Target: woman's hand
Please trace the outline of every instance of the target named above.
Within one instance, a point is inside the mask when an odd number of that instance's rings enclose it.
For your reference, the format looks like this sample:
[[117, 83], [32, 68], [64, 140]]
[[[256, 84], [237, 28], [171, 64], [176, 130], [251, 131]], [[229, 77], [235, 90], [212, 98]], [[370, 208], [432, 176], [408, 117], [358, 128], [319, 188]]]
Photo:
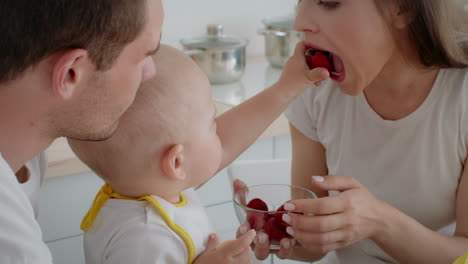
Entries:
[[285, 209], [292, 212], [297, 212], [283, 215], [283, 220], [291, 225], [286, 231], [291, 235], [306, 249], [312, 254], [325, 254], [331, 251], [348, 246], [361, 240], [375, 236], [380, 228], [384, 225], [382, 219], [383, 219], [382, 210], [384, 203], [378, 200], [363, 186], [352, 177], [334, 176], [313, 176], [312, 184], [317, 187], [327, 191], [332, 190], [341, 191], [337, 195], [314, 199], [292, 200], [285, 205]]

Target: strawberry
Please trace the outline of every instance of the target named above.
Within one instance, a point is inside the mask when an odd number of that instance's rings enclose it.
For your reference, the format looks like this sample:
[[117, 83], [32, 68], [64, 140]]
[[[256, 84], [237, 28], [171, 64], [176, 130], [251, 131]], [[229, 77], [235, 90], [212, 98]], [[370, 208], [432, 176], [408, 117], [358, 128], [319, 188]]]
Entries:
[[266, 214], [261, 212], [252, 211], [248, 211], [247, 214], [246, 219], [247, 217], [247, 222], [249, 223], [250, 227], [258, 231], [259, 230], [261, 230], [264, 226], [266, 218]]
[[327, 69], [330, 73], [332, 70], [332, 66], [328, 57], [328, 56], [323, 53], [319, 51], [316, 51], [314, 55], [306, 55], [306, 61], [310, 69], [313, 69], [319, 67]]
[[269, 238], [271, 242], [279, 242], [281, 239], [286, 238], [291, 238], [291, 237], [287, 232], [286, 234], [285, 228], [277, 224], [275, 218], [269, 218], [265, 223], [264, 227], [263, 228], [265, 233], [268, 234]]
[[264, 211], [268, 211], [268, 207], [266, 203], [262, 200], [259, 198], [254, 198], [256, 199], [252, 199], [247, 205], [247, 207], [258, 210]]
[[268, 207], [264, 201], [258, 198], [255, 198], [250, 201], [247, 205], [247, 207], [251, 208], [256, 210], [265, 211], [265, 213], [261, 212], [253, 211], [248, 210], [246, 218], [247, 218], [247, 222], [249, 223], [250, 227], [258, 231], [259, 230], [263, 228], [265, 222], [268, 209]]
[[[276, 222], [277, 225], [285, 228], [290, 225], [288, 224], [282, 220], [282, 218], [283, 214], [287, 214], [287, 212], [284, 208], [284, 204], [283, 203], [276, 211], [276, 213], [271, 213], [267, 216], [270, 218], [274, 218]], [[302, 214], [304, 213], [295, 212], [291, 212], [291, 213], [304, 215]]]
[[[274, 213], [273, 216], [277, 224], [277, 225], [281, 226], [285, 228], [289, 225], [281, 219], [284, 213]], [[287, 211], [284, 209], [284, 205], [281, 205], [276, 211], [282, 212]]]

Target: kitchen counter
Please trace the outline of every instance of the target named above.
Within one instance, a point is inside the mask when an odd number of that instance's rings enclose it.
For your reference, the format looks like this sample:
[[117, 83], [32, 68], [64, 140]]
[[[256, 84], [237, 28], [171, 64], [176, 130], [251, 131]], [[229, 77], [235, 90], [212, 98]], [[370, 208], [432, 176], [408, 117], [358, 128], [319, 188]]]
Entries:
[[[258, 93], [275, 82], [280, 76], [281, 70], [272, 68], [263, 57], [249, 57], [245, 72], [242, 78], [239, 82], [222, 85], [213, 85], [212, 90], [213, 96], [218, 113], [220, 114], [226, 111]], [[47, 150], [49, 160], [46, 178], [62, 176], [89, 171], [89, 168], [76, 157], [69, 147], [65, 138], [58, 138]], [[289, 132], [287, 119], [282, 115], [262, 134], [260, 138], [264, 138], [287, 135]]]

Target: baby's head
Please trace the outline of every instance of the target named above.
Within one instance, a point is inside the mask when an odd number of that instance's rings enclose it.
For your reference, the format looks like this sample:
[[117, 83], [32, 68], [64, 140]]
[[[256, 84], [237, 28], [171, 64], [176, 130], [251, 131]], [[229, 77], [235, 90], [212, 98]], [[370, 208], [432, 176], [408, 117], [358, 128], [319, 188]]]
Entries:
[[200, 184], [217, 171], [221, 160], [221, 144], [216, 132], [216, 110], [211, 97], [211, 87], [207, 78], [190, 58], [178, 50], [162, 44], [160, 50], [154, 58], [158, 69], [156, 76], [142, 84], [132, 105], [120, 120], [118, 129], [112, 137], [104, 141], [85, 141], [69, 140], [70, 145], [79, 158], [97, 174], [113, 187], [116, 192], [124, 196], [137, 197], [148, 195], [156, 195], [171, 199], [183, 190]]

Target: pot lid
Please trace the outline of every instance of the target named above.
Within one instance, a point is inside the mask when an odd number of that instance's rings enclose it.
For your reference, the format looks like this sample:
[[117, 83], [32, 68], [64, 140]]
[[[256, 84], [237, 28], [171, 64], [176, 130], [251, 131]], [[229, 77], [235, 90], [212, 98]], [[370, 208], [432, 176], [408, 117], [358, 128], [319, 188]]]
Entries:
[[225, 35], [223, 25], [217, 24], [211, 24], [207, 26], [207, 34], [203, 36], [196, 37], [183, 39], [180, 41], [183, 46], [191, 48], [200, 49], [205, 49], [228, 48], [238, 48], [246, 46], [248, 42], [247, 40], [237, 37]]
[[267, 19], [265, 19], [262, 21], [267, 28], [270, 29], [280, 30], [284, 31], [288, 31], [293, 30], [293, 26], [295, 18], [294, 16], [286, 16], [282, 17], [278, 17]]

